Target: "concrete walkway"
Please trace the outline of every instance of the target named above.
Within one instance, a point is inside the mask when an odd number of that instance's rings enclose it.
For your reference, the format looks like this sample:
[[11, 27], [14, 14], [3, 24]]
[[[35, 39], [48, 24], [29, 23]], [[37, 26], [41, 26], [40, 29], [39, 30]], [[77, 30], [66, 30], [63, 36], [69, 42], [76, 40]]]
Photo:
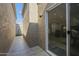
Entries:
[[11, 48], [10, 48], [8, 53], [7, 56], [47, 56], [49, 55], [38, 46], [32, 47], [34, 48], [29, 48], [29, 47], [26, 42], [23, 38], [22, 36], [17, 36], [14, 40], [11, 46]]

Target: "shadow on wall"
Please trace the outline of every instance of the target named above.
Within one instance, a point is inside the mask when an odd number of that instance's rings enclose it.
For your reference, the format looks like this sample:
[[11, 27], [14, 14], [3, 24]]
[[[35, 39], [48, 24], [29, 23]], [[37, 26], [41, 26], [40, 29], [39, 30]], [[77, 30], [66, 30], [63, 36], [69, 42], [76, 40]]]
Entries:
[[16, 36], [21, 36], [22, 34], [21, 29], [19, 24], [16, 24]]
[[38, 30], [38, 23], [30, 23], [27, 31], [27, 35], [25, 36], [24, 37], [27, 42], [29, 46], [29, 47], [33, 47], [38, 45], [39, 43]]

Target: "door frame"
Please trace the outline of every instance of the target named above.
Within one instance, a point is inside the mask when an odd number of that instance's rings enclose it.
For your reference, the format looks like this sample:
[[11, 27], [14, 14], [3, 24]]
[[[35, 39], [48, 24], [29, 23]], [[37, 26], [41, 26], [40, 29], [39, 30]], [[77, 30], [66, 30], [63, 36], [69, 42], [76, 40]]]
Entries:
[[[60, 3], [55, 3], [53, 4], [52, 2], [52, 5], [46, 8], [45, 13], [45, 48], [48, 53], [53, 56], [57, 56], [58, 55], [54, 53], [49, 50], [48, 49], [48, 42], [49, 44], [48, 37], [48, 11], [52, 10], [62, 4]], [[67, 32], [70, 31], [70, 7], [68, 3], [66, 3], [66, 57], [67, 56], [71, 55], [70, 54], [70, 36]]]

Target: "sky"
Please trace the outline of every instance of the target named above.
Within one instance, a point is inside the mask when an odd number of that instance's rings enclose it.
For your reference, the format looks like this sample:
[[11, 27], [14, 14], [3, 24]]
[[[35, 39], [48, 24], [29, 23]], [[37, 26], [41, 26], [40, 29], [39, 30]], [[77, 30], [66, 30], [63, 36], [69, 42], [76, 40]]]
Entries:
[[23, 20], [22, 13], [23, 4], [21, 3], [16, 3], [16, 19], [17, 17], [16, 22], [18, 24], [22, 24]]

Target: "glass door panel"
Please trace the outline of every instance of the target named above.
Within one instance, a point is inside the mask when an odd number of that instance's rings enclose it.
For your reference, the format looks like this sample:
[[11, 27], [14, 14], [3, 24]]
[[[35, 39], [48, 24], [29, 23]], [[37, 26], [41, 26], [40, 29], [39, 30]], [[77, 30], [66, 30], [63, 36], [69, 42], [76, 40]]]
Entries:
[[48, 12], [48, 47], [49, 51], [50, 51], [56, 54], [57, 55], [61, 56], [65, 56], [66, 54], [66, 4], [62, 4], [60, 5]]
[[75, 56], [79, 56], [79, 4], [77, 3], [73, 3], [71, 4], [70, 5], [70, 16], [71, 26], [70, 24], [71, 29], [71, 33], [70, 46], [70, 55]]

